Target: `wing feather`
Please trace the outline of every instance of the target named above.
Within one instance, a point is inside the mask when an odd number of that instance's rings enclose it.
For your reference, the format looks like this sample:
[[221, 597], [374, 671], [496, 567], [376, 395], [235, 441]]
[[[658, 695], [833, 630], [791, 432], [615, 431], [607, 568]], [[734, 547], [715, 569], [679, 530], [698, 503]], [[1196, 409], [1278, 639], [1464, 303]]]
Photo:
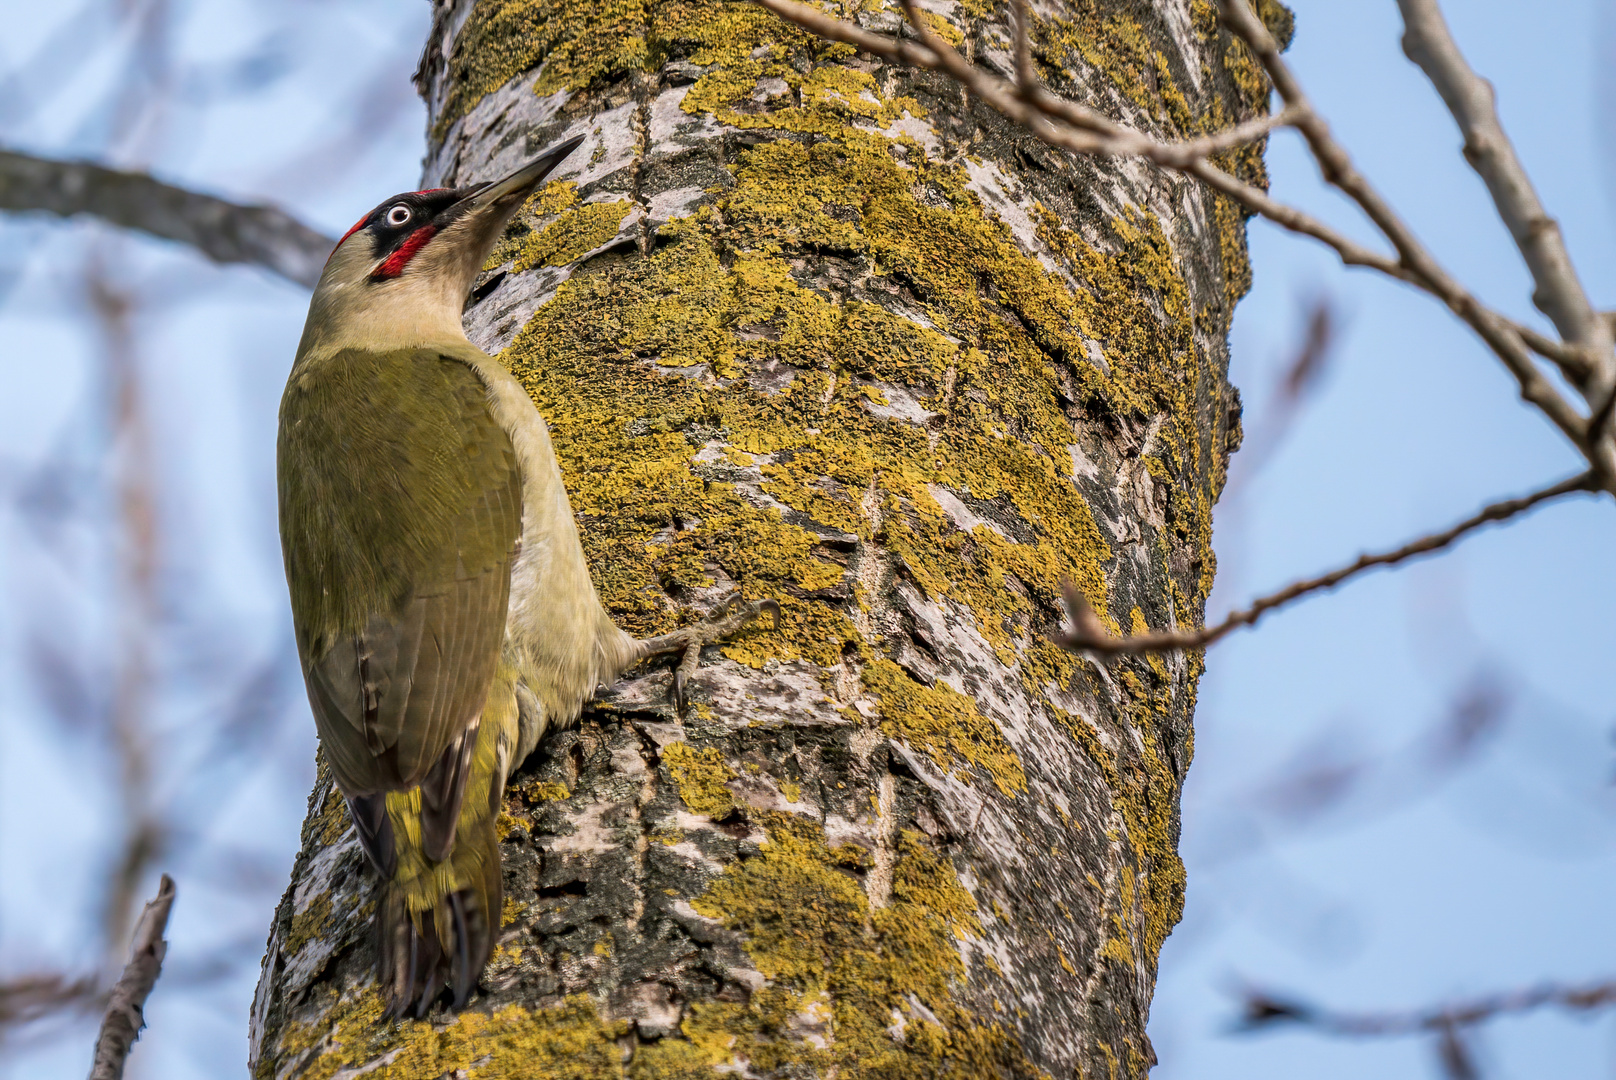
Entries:
[[433, 781], [424, 801], [452, 815], [458, 810], [458, 769], [445, 760], [480, 713], [498, 661], [509, 598], [510, 567], [521, 526], [521, 479], [508, 438], [491, 414], [482, 380], [465, 363], [430, 349], [387, 353], [343, 352], [293, 371], [282, 407], [280, 456], [282, 533], [299, 648], [315, 718], [335, 777], [351, 797]]

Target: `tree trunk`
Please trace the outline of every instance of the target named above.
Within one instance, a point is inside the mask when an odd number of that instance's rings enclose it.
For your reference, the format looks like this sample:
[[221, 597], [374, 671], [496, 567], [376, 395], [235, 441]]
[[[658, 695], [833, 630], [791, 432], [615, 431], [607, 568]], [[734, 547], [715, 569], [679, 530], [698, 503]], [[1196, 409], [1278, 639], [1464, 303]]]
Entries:
[[[550, 423], [600, 594], [625, 627], [644, 635], [692, 619], [732, 590], [781, 601], [784, 621], [707, 652], [686, 716], [670, 709], [666, 668], [635, 670], [568, 731], [551, 735], [513, 779], [503, 817], [506, 904], [502, 941], [467, 1012], [382, 1024], [368, 931], [373, 881], [325, 771], [312, 795], [300, 853], [272, 931], [251, 1024], [255, 1077], [693, 1077], [738, 1068], [753, 1076], [1138, 1077], [1154, 1060], [1145, 1031], [1159, 948], [1181, 913], [1185, 876], [1176, 848], [1200, 657], [1087, 659], [1056, 648], [1061, 580], [1073, 579], [1119, 630], [1198, 625], [1212, 580], [1211, 512], [1238, 429], [1238, 398], [1226, 382], [1226, 330], [1248, 279], [1243, 218], [1227, 201], [1137, 162], [1074, 160], [1031, 140], [936, 77], [875, 64], [806, 36], [745, 3], [714, 0], [440, 0], [419, 79], [432, 113], [427, 185], [487, 180], [572, 132], [589, 140], [512, 229], [467, 308], [468, 333], [520, 376]], [[1205, 1], [1074, 0], [1036, 25], [1036, 61], [1053, 88], [1167, 138], [1214, 130], [1266, 108], [1266, 83]], [[1009, 68], [1008, 8], [930, 1], [937, 30], [1001, 71]], [[1261, 181], [1259, 148], [1224, 162]], [[897, 6], [860, 18], [895, 32]]]

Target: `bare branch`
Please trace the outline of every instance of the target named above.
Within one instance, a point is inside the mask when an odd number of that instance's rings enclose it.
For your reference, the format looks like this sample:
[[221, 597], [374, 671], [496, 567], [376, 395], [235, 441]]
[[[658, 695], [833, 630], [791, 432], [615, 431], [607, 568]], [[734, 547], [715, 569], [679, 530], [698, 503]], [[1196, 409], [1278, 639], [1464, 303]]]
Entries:
[[1313, 593], [1330, 590], [1360, 573], [1438, 551], [1478, 528], [1513, 518], [1544, 502], [1570, 494], [1596, 490], [1596, 483], [1591, 470], [1531, 494], [1491, 504], [1475, 515], [1442, 532], [1427, 535], [1391, 551], [1362, 555], [1354, 563], [1319, 577], [1299, 581], [1232, 613], [1215, 625], [1195, 630], [1154, 632], [1118, 638], [1108, 632], [1084, 596], [1069, 582], [1065, 589], [1066, 607], [1073, 628], [1056, 640], [1071, 650], [1087, 650], [1107, 655], [1173, 652], [1206, 647], [1238, 628], [1255, 624], [1264, 614]]
[[1590, 418], [1588, 426], [1591, 442], [1602, 443], [1612, 438], [1613, 432], [1612, 424], [1616, 411], [1616, 384], [1612, 384], [1605, 393], [1602, 403]]
[[215, 262], [256, 264], [305, 287], [313, 288], [335, 241], [272, 207], [241, 205], [163, 183], [148, 175], [114, 170], [88, 163], [58, 161], [0, 150], [0, 210], [19, 212], [42, 211], [65, 217], [86, 213], [114, 224], [194, 247]]
[[758, 0], [760, 6], [822, 38], [846, 43], [866, 52], [924, 69], [934, 70], [941, 66], [939, 58], [928, 50], [900, 38], [891, 38], [865, 30], [853, 23], [839, 19], [811, 6], [791, 0]]
[[1405, 55], [1425, 73], [1452, 113], [1465, 139], [1463, 156], [1484, 180], [1498, 213], [1521, 252], [1536, 285], [1533, 302], [1552, 321], [1566, 342], [1598, 349], [1600, 367], [1610, 368], [1612, 340], [1610, 330], [1588, 299], [1568, 253], [1558, 223], [1546, 212], [1497, 115], [1493, 88], [1471, 69], [1452, 37], [1437, 0], [1397, 0], [1406, 27], [1402, 43]]
[[1246, 183], [1206, 161], [1190, 163], [1184, 171], [1214, 190], [1231, 198], [1247, 210], [1291, 231], [1317, 240], [1334, 250], [1345, 265], [1365, 267], [1417, 286], [1424, 287], [1398, 260], [1357, 243], [1323, 222], [1288, 204], [1279, 202], [1260, 189]]
[[97, 998], [98, 981], [93, 975], [72, 979], [60, 974], [34, 974], [0, 982], [0, 1034], [9, 1027], [27, 1025], [55, 1012], [83, 1007]]
[[1014, 55], [1016, 82], [1024, 94], [1033, 92], [1038, 85], [1031, 58], [1030, 37], [1030, 25], [1031, 15], [1027, 0], [1015, 0], [1013, 7]]
[[[1039, 137], [1080, 153], [1122, 157], [1141, 157], [1169, 168], [1186, 169], [1213, 154], [1258, 140], [1277, 127], [1291, 123], [1296, 117], [1286, 112], [1259, 117], [1213, 135], [1177, 142], [1162, 142], [1113, 121], [1098, 112], [1054, 96], [1033, 81], [1016, 86], [971, 63], [930, 30], [914, 0], [905, 0], [905, 11], [926, 53], [936, 58], [936, 66], [1003, 114], [1032, 128]], [[761, 0], [772, 10], [793, 0]], [[1072, 130], [1063, 130], [1056, 121], [1071, 126]]]
[[1592, 372], [1594, 364], [1590, 358], [1592, 350], [1580, 346], [1570, 345], [1555, 340], [1524, 324], [1510, 320], [1509, 325], [1528, 347], [1542, 356], [1553, 361], [1563, 370], [1569, 372], [1579, 371]]
[[[1023, 88], [975, 66], [930, 31], [916, 8], [913, 26], [919, 42], [872, 33], [796, 0], [757, 0], [760, 6], [826, 39], [844, 42], [872, 54], [925, 69], [943, 71], [996, 110], [1033, 130], [1040, 139], [1080, 154], [1125, 157], [1141, 157], [1167, 167], [1183, 169], [1213, 154], [1258, 140], [1276, 128], [1290, 124], [1292, 116], [1284, 111], [1244, 122], [1222, 132], [1178, 142], [1162, 142], [1116, 123], [1102, 114], [1056, 97], [1034, 83]], [[1231, 184], [1246, 186], [1231, 176]]]
[[[1335, 140], [1326, 122], [1314, 109], [1280, 53], [1277, 43], [1245, 0], [1220, 0], [1222, 20], [1254, 51], [1284, 102], [1301, 113], [1293, 125], [1307, 142], [1325, 180], [1350, 197], [1389, 240], [1398, 254], [1398, 264], [1409, 273], [1397, 275], [1434, 294], [1480, 335], [1518, 381], [1521, 397], [1539, 408], [1588, 458], [1603, 477], [1600, 485], [1616, 487], [1616, 454], [1602, 444], [1590, 444], [1586, 421], [1539, 369], [1512, 323], [1485, 306], [1448, 274], [1384, 199], [1356, 169], [1344, 147]], [[1569, 370], [1565, 373], [1575, 381], [1579, 373]]]
[[174, 881], [164, 873], [156, 896], [146, 906], [136, 927], [130, 958], [111, 994], [97, 1040], [89, 1080], [121, 1080], [128, 1055], [144, 1024], [143, 1007], [159, 976], [167, 945], [163, 937], [175, 897]]
[[942, 70], [1008, 118], [1026, 126], [1041, 140], [1076, 153], [1096, 156], [1141, 157], [1161, 166], [1182, 170], [1247, 209], [1291, 231], [1314, 238], [1335, 250], [1345, 264], [1370, 268], [1423, 288], [1423, 284], [1394, 258], [1373, 251], [1299, 209], [1280, 202], [1207, 161], [1210, 155], [1252, 142], [1275, 129], [1293, 124], [1299, 113], [1289, 108], [1244, 122], [1221, 133], [1176, 143], [1163, 143], [1113, 121], [1104, 114], [1058, 97], [1038, 86], [1017, 87], [973, 65], [923, 27], [917, 29], [926, 45], [873, 33], [796, 0], [756, 0], [762, 7], [826, 39], [843, 42], [875, 55], [928, 70]]
[[1246, 0], [1220, 0], [1222, 20], [1253, 52], [1266, 71], [1282, 101], [1298, 113], [1293, 126], [1304, 136], [1327, 181], [1351, 197], [1394, 246], [1403, 266], [1428, 283], [1446, 277], [1405, 224], [1356, 169], [1348, 153], [1332, 136], [1327, 123], [1316, 111], [1282, 57], [1278, 44]]
[[1549, 984], [1416, 1010], [1367, 1013], [1337, 1012], [1255, 989], [1245, 991], [1240, 1028], [1249, 1031], [1284, 1023], [1302, 1025], [1328, 1035], [1340, 1037], [1393, 1037], [1424, 1034], [1438, 1035], [1483, 1023], [1502, 1016], [1519, 1014], [1551, 1007], [1582, 1014], [1616, 1005], [1616, 980], [1581, 986]]

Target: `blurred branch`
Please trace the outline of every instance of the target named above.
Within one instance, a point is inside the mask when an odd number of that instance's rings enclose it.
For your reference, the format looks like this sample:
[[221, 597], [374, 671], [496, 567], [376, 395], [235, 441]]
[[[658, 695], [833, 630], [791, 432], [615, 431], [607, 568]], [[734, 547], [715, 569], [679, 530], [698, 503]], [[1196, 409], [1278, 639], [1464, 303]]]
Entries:
[[1237, 1031], [1252, 1032], [1287, 1024], [1306, 1027], [1321, 1035], [1345, 1038], [1401, 1037], [1423, 1035], [1434, 1037], [1437, 1061], [1446, 1080], [1478, 1080], [1481, 1075], [1469, 1042], [1470, 1029], [1495, 1018], [1553, 1007], [1576, 1013], [1592, 1012], [1616, 1004], [1616, 981], [1584, 987], [1565, 987], [1551, 984], [1423, 1010], [1373, 1013], [1335, 1012], [1256, 989], [1246, 990]]
[[1170, 652], [1206, 647], [1238, 628], [1255, 624], [1263, 615], [1313, 593], [1329, 590], [1362, 572], [1439, 551], [1478, 528], [1513, 518], [1544, 502], [1571, 494], [1596, 490], [1594, 475], [1591, 470], [1531, 494], [1491, 504], [1471, 517], [1442, 532], [1427, 535], [1391, 551], [1362, 555], [1352, 564], [1318, 577], [1300, 581], [1231, 613], [1215, 625], [1188, 631], [1162, 631], [1117, 638], [1106, 629], [1083, 594], [1069, 581], [1064, 588], [1066, 608], [1072, 628], [1056, 638], [1059, 644], [1071, 650], [1087, 650], [1109, 655]]
[[[112, 866], [103, 907], [103, 927], [109, 948], [115, 948], [123, 930], [129, 923], [129, 916], [136, 901], [136, 891], [149, 865], [166, 847], [166, 830], [148, 816], [148, 810], [143, 805], [138, 809], [142, 816], [129, 827], [116, 863]], [[145, 793], [143, 787], [126, 784], [125, 799], [126, 805], [141, 800]], [[145, 762], [143, 753], [135, 763], [142, 766]]]
[[0, 73], [0, 120], [9, 128], [16, 128], [18, 120], [37, 112], [55, 95], [60, 93], [84, 67], [96, 61], [103, 45], [119, 28], [119, 20], [107, 17], [107, 10], [114, 5], [108, 0], [83, 0], [67, 17], [62, 18], [31, 54], [18, 60], [10, 69]]
[[130, 958], [112, 991], [96, 1043], [89, 1080], [121, 1080], [128, 1055], [144, 1024], [143, 1007], [159, 976], [167, 945], [163, 937], [175, 897], [174, 881], [164, 873], [157, 894], [146, 906], [136, 927]]
[[111, 282], [99, 252], [86, 270], [87, 300], [104, 339], [106, 380], [111, 395], [111, 452], [115, 464], [121, 574], [118, 611], [120, 636], [115, 687], [108, 719], [112, 744], [117, 754], [121, 818], [128, 832], [110, 878], [103, 911], [104, 934], [109, 956], [114, 956], [127, 935], [139, 888], [148, 866], [164, 847], [168, 836], [155, 811], [150, 713], [153, 630], [158, 621], [159, 519], [155, 481], [156, 469], [134, 341], [134, 298]]
[[[1251, 782], [1202, 799], [1195, 869], [1204, 874], [1221, 865], [1255, 857], [1283, 839], [1326, 828], [1358, 827], [1400, 811], [1430, 795], [1469, 766], [1479, 763], [1486, 749], [1515, 715], [1518, 689], [1506, 665], [1489, 658], [1479, 662], [1469, 678], [1450, 692], [1440, 713], [1406, 740], [1390, 746], [1365, 747], [1363, 724], [1351, 714], [1308, 738], [1282, 761]], [[1281, 921], [1322, 919], [1328, 916], [1310, 916], [1298, 906], [1281, 900]], [[1276, 872], [1270, 864], [1256, 872], [1269, 875]], [[1264, 902], [1277, 899], [1277, 889]]]
[[1330, 297], [1320, 294], [1308, 305], [1305, 332], [1275, 389], [1260, 421], [1246, 437], [1232, 463], [1223, 498], [1227, 500], [1262, 470], [1289, 433], [1304, 402], [1326, 372], [1338, 338], [1340, 317]]
[[110, 223], [192, 246], [217, 263], [244, 263], [260, 266], [305, 287], [313, 288], [335, 241], [272, 207], [242, 205], [166, 184], [148, 175], [115, 170], [88, 163], [60, 161], [0, 150], [0, 210], [17, 212], [40, 211], [67, 217], [85, 213]]
[[35, 974], [0, 982], [0, 1035], [9, 1027], [27, 1025], [57, 1011], [85, 1006], [96, 998], [98, 991], [98, 980], [92, 976], [71, 979], [59, 974]]
[[421, 98], [414, 86], [398, 78], [420, 48], [418, 25], [410, 21], [391, 47], [371, 54], [372, 66], [342, 123], [291, 156], [281, 161], [262, 183], [269, 191], [299, 191], [327, 186], [353, 170], [363, 168], [375, 146], [397, 131], [399, 122], [420, 106]]
[[1310, 307], [1307, 330], [1303, 342], [1291, 364], [1287, 368], [1281, 391], [1283, 406], [1293, 408], [1317, 380], [1324, 368], [1336, 335], [1336, 315], [1328, 297], [1318, 297]]
[[1503, 1016], [1553, 1008], [1575, 1013], [1585, 1013], [1616, 1006], [1616, 979], [1578, 987], [1551, 983], [1422, 1009], [1359, 1013], [1335, 1011], [1254, 988], [1244, 991], [1239, 1030], [1254, 1031], [1285, 1023], [1307, 1027], [1319, 1033], [1337, 1037], [1394, 1037], [1424, 1034], [1440, 1034], [1448, 1030], [1475, 1026]]
[[1441, 718], [1401, 747], [1373, 752], [1344, 751], [1339, 743], [1317, 742], [1305, 749], [1240, 802], [1273, 822], [1293, 828], [1321, 821], [1326, 815], [1356, 809], [1355, 821], [1362, 821], [1370, 813], [1385, 814], [1430, 791], [1468, 763], [1502, 726], [1511, 704], [1511, 693], [1494, 668], [1482, 667], [1449, 698]]

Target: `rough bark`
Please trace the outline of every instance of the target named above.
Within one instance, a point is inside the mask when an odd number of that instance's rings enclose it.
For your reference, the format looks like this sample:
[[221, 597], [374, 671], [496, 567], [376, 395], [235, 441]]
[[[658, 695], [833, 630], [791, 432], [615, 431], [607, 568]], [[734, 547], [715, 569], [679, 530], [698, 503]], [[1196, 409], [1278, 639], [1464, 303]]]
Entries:
[[[1144, 1031], [1160, 946], [1180, 914], [1185, 880], [1176, 847], [1200, 656], [1081, 658], [1056, 648], [1062, 579], [1073, 579], [1116, 630], [1198, 626], [1212, 579], [1211, 512], [1238, 429], [1238, 400], [1225, 378], [1231, 307], [1248, 285], [1243, 219], [1222, 198], [1136, 162], [1070, 160], [1019, 134], [936, 78], [871, 64], [742, 4], [688, 0], [440, 2], [419, 79], [433, 115], [426, 184], [491, 178], [569, 133], [589, 135], [564, 176], [532, 202], [494, 257], [466, 315], [470, 336], [512, 366], [550, 422], [600, 591], [623, 624], [641, 634], [674, 626], [734, 587], [781, 601], [785, 625], [709, 651], [685, 717], [670, 710], [666, 670], [633, 671], [570, 731], [550, 736], [516, 776], [503, 819], [507, 906], [502, 943], [468, 1012], [382, 1025], [366, 928], [372, 887], [341, 804], [322, 772], [289, 888], [272, 930], [251, 1028], [255, 1077], [697, 1076], [737, 1067], [754, 1076], [1139, 1076], [1154, 1058]], [[1165, 136], [1211, 131], [1266, 108], [1266, 83], [1202, 1], [1085, 0], [1039, 11], [1038, 62], [1053, 87]], [[1009, 71], [1007, 9], [978, 2], [927, 5], [979, 60]], [[1260, 181], [1255, 148], [1230, 163]], [[895, 30], [895, 10], [860, 17]]]

